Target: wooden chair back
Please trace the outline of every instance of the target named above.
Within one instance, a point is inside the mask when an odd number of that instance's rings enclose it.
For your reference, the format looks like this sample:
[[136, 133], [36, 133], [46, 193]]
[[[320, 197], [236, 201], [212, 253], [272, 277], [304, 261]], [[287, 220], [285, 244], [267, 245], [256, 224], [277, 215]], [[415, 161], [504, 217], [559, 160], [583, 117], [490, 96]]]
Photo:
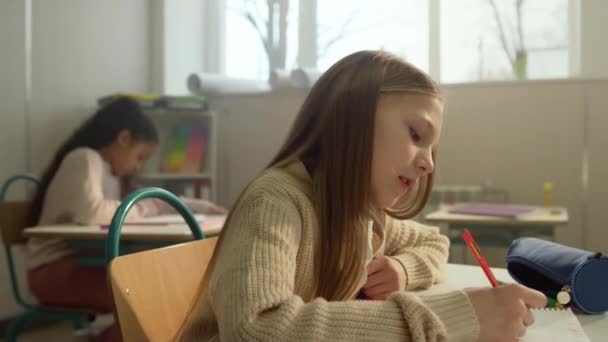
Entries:
[[217, 238], [210, 238], [118, 257], [112, 260], [109, 266], [109, 280], [113, 296], [115, 311], [122, 336], [124, 341], [167, 341], [173, 340], [189, 313], [197, 297], [200, 284], [214, 250]]

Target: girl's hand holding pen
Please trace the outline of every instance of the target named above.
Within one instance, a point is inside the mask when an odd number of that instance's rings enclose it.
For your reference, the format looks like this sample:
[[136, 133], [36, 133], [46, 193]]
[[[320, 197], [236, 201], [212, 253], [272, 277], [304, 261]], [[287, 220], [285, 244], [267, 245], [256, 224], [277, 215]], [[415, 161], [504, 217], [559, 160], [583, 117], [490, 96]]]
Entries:
[[518, 284], [510, 284], [493, 288], [487, 288], [465, 289], [465, 292], [468, 296], [474, 308], [480, 324], [480, 342], [490, 341], [497, 342], [505, 341], [512, 342], [525, 334], [526, 328], [534, 323], [534, 318], [529, 308], [539, 308], [544, 307], [546, 303], [546, 299], [545, 295], [538, 291], [523, 286]]

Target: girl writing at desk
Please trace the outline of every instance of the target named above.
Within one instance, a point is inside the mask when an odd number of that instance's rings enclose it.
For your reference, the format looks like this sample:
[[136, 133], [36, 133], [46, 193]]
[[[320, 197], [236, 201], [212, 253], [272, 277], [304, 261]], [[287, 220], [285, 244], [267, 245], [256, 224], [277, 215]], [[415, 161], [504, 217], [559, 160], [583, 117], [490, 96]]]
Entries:
[[[126, 98], [118, 98], [100, 109], [72, 134], [56, 153], [42, 177], [31, 207], [29, 218], [29, 226], [65, 223], [90, 224], [108, 224], [121, 202], [121, 180], [125, 177], [135, 174], [158, 149], [158, 134], [152, 121], [145, 115], [136, 102]], [[104, 268], [80, 265], [76, 261], [76, 255], [83, 252], [70, 247], [64, 240], [31, 238], [27, 243], [28, 279], [31, 291], [41, 304], [65, 307], [87, 308], [99, 312], [112, 312], [112, 306]], [[160, 215], [174, 212], [171, 207], [160, 200], [149, 199], [140, 202], [130, 211], [129, 218]], [[196, 213], [223, 213], [224, 209], [206, 201], [185, 199], [185, 203]], [[100, 336], [105, 341], [118, 341], [117, 327], [111, 327]]]
[[285, 143], [265, 171], [250, 183], [236, 202], [221, 233], [202, 285], [199, 298], [177, 339], [183, 341], [240, 341], [263, 340], [299, 341], [347, 341], [366, 340], [389, 341], [514, 341], [534, 319], [527, 307], [544, 306], [546, 298], [538, 292], [517, 285], [459, 291], [421, 297], [408, 291], [429, 287], [440, 280], [447, 261], [449, 242], [438, 230], [409, 220], [422, 210], [430, 192], [435, 168], [435, 156], [443, 120], [443, 103], [438, 86], [423, 72], [394, 55], [377, 51], [362, 51], [348, 56], [336, 63], [316, 82], [303, 104]]

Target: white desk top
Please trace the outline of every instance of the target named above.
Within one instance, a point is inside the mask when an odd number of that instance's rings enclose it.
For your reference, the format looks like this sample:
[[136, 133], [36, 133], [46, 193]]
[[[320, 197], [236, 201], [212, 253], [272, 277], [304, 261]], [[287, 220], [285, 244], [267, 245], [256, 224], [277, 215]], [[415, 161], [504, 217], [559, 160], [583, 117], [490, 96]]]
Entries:
[[[135, 222], [128, 222], [123, 225], [121, 232], [121, 241], [160, 241], [175, 242], [192, 240], [192, 234], [189, 228], [181, 216], [177, 215], [162, 216], [140, 219]], [[59, 225], [39, 226], [25, 229], [23, 234], [25, 237], [54, 238], [59, 238], [69, 240], [105, 240], [107, 235], [108, 229], [98, 225], [88, 225], [63, 224]], [[201, 229], [208, 236], [218, 235], [225, 219], [224, 215], [195, 215], [196, 220], [201, 222]]]
[[[447, 278], [445, 282], [438, 284], [430, 289], [422, 292], [425, 293], [439, 293], [451, 290], [460, 289], [468, 287], [472, 287], [489, 286], [489, 282], [479, 266], [453, 264], [449, 264], [447, 268]], [[602, 315], [576, 315], [590, 340], [594, 342], [605, 341], [608, 335], [608, 314]], [[502, 282], [514, 282], [508, 273], [506, 269], [498, 268], [492, 268], [497, 279]]]
[[[473, 224], [506, 225], [519, 226], [523, 225], [528, 226], [543, 226], [552, 225], [552, 226], [568, 224], [568, 214], [567, 209], [559, 207], [555, 207], [550, 210], [543, 207], [535, 207], [531, 212], [519, 215], [515, 218], [501, 217], [497, 216], [475, 215], [448, 213], [449, 205], [431, 213], [425, 216], [426, 221], [432, 224], [446, 223], [451, 224], [459, 223], [464, 224]], [[557, 211], [554, 213], [550, 212], [553, 210]]]

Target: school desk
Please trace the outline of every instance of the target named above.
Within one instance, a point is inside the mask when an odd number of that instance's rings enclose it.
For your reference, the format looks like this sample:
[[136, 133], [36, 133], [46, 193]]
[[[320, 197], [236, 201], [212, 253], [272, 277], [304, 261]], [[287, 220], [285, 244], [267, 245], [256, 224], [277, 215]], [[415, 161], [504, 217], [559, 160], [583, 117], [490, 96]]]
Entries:
[[[457, 289], [461, 289], [471, 287], [488, 287], [490, 283], [479, 266], [473, 265], [448, 264], [446, 278], [445, 282], [440, 283], [432, 287], [428, 290], [420, 291], [420, 293], [439, 293]], [[591, 341], [606, 341], [608, 334], [608, 314], [598, 315], [583, 315], [576, 315], [584, 330]], [[492, 268], [494, 274], [500, 282], [509, 283], [515, 283], [505, 268]]]
[[[192, 240], [192, 234], [188, 226], [179, 215], [167, 215], [163, 216], [139, 219], [124, 224], [121, 231], [121, 251], [137, 250], [143, 248], [159, 247]], [[57, 238], [65, 240], [73, 247], [99, 249], [101, 253], [96, 256], [79, 257], [78, 261], [82, 264], [104, 266], [103, 253], [108, 229], [99, 225], [85, 225], [63, 224], [58, 225], [39, 226], [25, 229], [23, 235], [29, 238], [33, 237], [49, 239]], [[195, 215], [206, 237], [218, 235], [225, 219], [225, 215]]]
[[[533, 207], [532, 211], [512, 217], [505, 217], [449, 213], [450, 206], [446, 206], [425, 216], [425, 223], [433, 225], [442, 224], [447, 224], [448, 235], [453, 246], [463, 244], [461, 234], [464, 229], [469, 229], [479, 246], [509, 247], [512, 241], [519, 237], [526, 236], [550, 236], [554, 242], [556, 227], [568, 224], [568, 213], [566, 208], [554, 207], [550, 210], [543, 207]], [[463, 248], [463, 253], [468, 253], [467, 249]]]

